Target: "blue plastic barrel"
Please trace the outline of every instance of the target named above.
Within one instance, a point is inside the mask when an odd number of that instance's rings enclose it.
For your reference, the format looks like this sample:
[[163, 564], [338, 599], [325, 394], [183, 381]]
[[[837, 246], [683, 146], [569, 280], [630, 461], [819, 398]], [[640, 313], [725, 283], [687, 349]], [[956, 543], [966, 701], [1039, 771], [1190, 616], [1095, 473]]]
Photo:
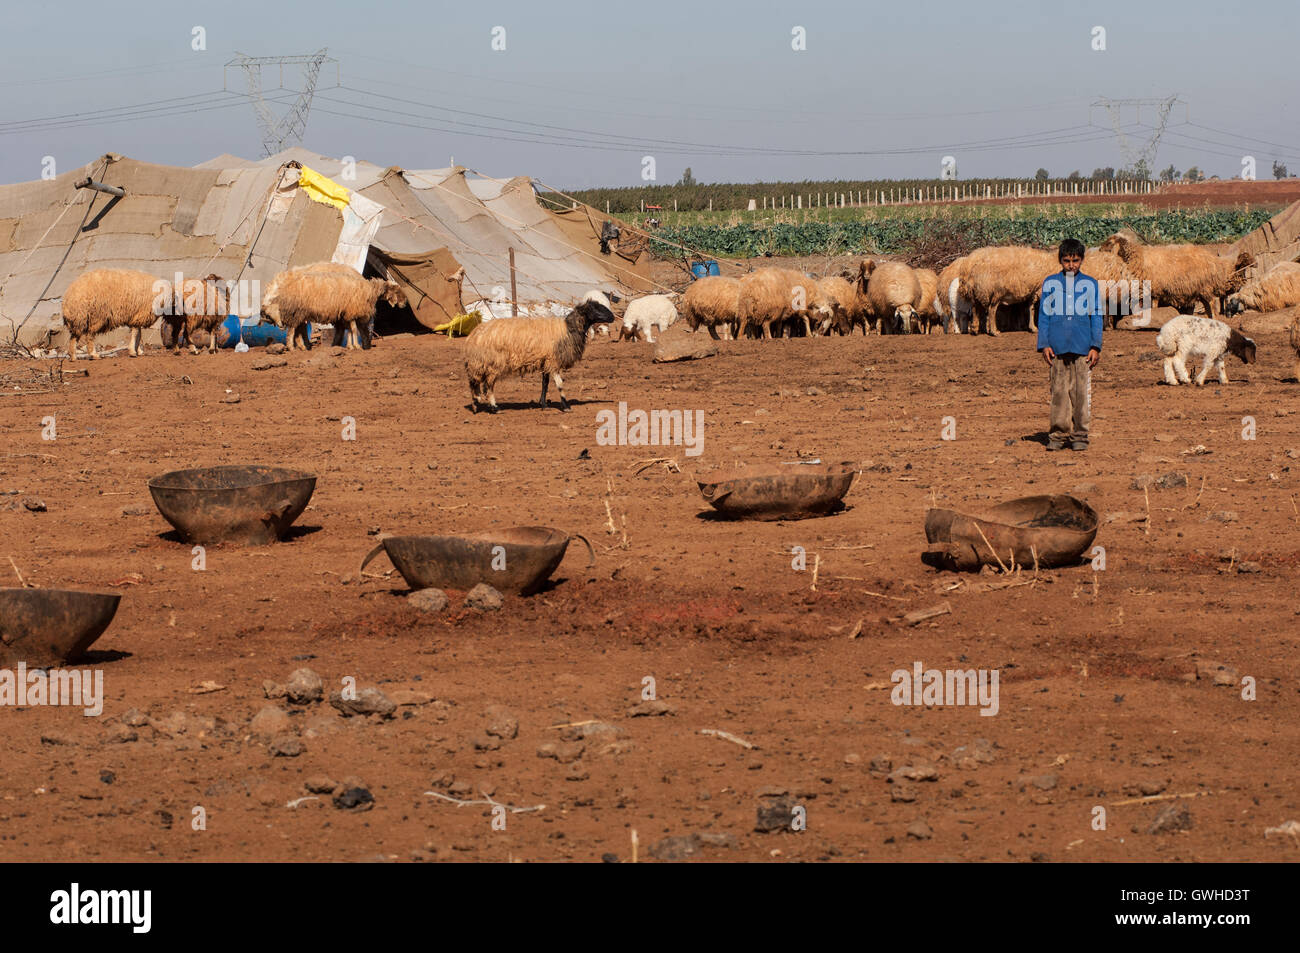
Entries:
[[720, 268], [718, 262], [715, 260], [709, 260], [707, 263], [707, 274], [710, 276], [720, 276]]
[[261, 323], [244, 325], [238, 315], [230, 314], [222, 325], [229, 336], [222, 348], [234, 348], [241, 339], [250, 347], [262, 346], [272, 343], [287, 344], [287, 335], [284, 330], [269, 323]]
[[705, 277], [709, 272], [707, 263], [703, 262], [693, 262], [691, 265], [691, 271], [693, 280]]

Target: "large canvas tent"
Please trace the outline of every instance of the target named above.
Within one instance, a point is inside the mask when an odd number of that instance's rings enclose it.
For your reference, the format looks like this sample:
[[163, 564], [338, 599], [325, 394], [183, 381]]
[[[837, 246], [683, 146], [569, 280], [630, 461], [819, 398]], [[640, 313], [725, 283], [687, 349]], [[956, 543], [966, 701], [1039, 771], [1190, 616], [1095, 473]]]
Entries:
[[544, 207], [536, 198], [532, 180], [525, 176], [504, 180], [476, 176], [463, 167], [415, 170], [378, 166], [364, 161], [326, 157], [299, 147], [256, 162], [223, 155], [200, 166], [277, 166], [291, 160], [318, 171], [386, 209], [372, 243], [372, 259], [418, 255], [433, 247], [442, 247], [465, 268], [466, 278], [462, 295], [467, 308], [482, 300], [510, 302], [510, 249], [515, 251], [516, 298], [524, 310], [544, 310], [550, 305], [570, 305], [592, 288], [636, 292], [653, 289], [645, 245], [625, 230], [621, 241], [609, 244], [609, 254], [601, 251], [601, 230], [606, 217], [581, 204], [574, 208]]
[[1262, 273], [1280, 262], [1300, 260], [1300, 201], [1297, 201], [1233, 244], [1231, 249], [1233, 253], [1248, 252], [1256, 258], [1256, 265], [1251, 273]]
[[[258, 280], [263, 286], [285, 267], [332, 258], [356, 236], [338, 207], [316, 200], [299, 185], [299, 170], [278, 165], [245, 168], [193, 169], [155, 165], [111, 153], [55, 178], [0, 187], [0, 341], [18, 340], [27, 345], [62, 343], [61, 295], [75, 277], [94, 268], [132, 268], [171, 280], [177, 272], [193, 278], [213, 273], [224, 279]], [[125, 191], [121, 197], [77, 186], [88, 179]]]

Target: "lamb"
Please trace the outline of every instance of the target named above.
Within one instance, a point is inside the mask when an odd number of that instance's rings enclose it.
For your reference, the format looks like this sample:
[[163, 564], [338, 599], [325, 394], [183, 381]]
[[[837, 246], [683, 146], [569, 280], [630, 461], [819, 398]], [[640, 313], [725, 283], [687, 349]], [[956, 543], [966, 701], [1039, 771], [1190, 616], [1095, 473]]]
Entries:
[[877, 264], [868, 261], [861, 264], [859, 282], [866, 281], [866, 294], [869, 310], [878, 320], [882, 334], [887, 322], [892, 333], [909, 333], [915, 313], [915, 304], [921, 297], [921, 286], [916, 274], [908, 265], [896, 262], [885, 262]]
[[773, 268], [761, 268], [739, 279], [740, 288], [738, 316], [741, 332], [756, 333], [761, 330], [761, 337], [771, 339], [773, 326], [780, 328], [786, 319], [804, 315], [807, 310], [808, 293], [815, 281], [791, 269]]
[[843, 335], [850, 334], [855, 326], [861, 325], [866, 334], [866, 302], [855, 284], [843, 277], [833, 276], [819, 279], [817, 283], [820, 297], [830, 303], [832, 316], [823, 319], [819, 327], [820, 333], [828, 333], [833, 329]]
[[546, 408], [548, 384], [553, 375], [560, 395], [560, 409], [567, 413], [569, 405], [563, 394], [562, 371], [566, 371], [582, 358], [587, 342], [587, 332], [594, 324], [616, 320], [614, 314], [598, 301], [581, 301], [563, 318], [511, 318], [482, 323], [474, 329], [466, 339], [465, 364], [471, 395], [473, 412], [477, 413], [481, 403], [490, 414], [497, 410], [493, 387], [499, 378], [506, 375], [523, 375], [539, 371], [543, 374], [540, 407]]
[[224, 321], [228, 312], [228, 287], [216, 274], [210, 274], [204, 279], [183, 279], [182, 291], [174, 305], [163, 316], [163, 322], [169, 329], [173, 353], [180, 353], [182, 331], [192, 353], [199, 353], [194, 343], [195, 332], [204, 331], [208, 336], [208, 353], [215, 353], [217, 347], [216, 330]]
[[1226, 310], [1230, 315], [1250, 309], [1263, 312], [1277, 311], [1300, 304], [1300, 262], [1283, 262], [1274, 266], [1265, 273], [1245, 282], [1239, 290], [1229, 296], [1226, 303]]
[[1190, 383], [1186, 362], [1189, 357], [1199, 355], [1203, 357], [1203, 365], [1196, 378], [1196, 386], [1203, 386], [1212, 366], [1218, 371], [1220, 383], [1229, 383], [1223, 359], [1226, 352], [1231, 352], [1247, 364], [1256, 363], [1256, 345], [1253, 341], [1223, 322], [1210, 318], [1188, 315], [1179, 315], [1166, 323], [1158, 334], [1156, 342], [1161, 353], [1165, 355], [1164, 374], [1166, 383], [1175, 386], [1180, 383]]
[[704, 325], [714, 340], [720, 339], [716, 329], [719, 325], [730, 331], [730, 337], [737, 337], [739, 332], [740, 279], [717, 276], [707, 276], [695, 280], [682, 295], [680, 312], [688, 327], [693, 331]]
[[964, 295], [970, 300], [973, 313], [979, 322], [979, 331], [998, 336], [997, 311], [1003, 305], [1027, 304], [1029, 308], [1029, 331], [1037, 331], [1034, 310], [1044, 279], [1061, 268], [1056, 253], [1022, 246], [995, 246], [977, 249], [968, 256], [961, 288]]
[[1239, 290], [1245, 282], [1244, 270], [1254, 264], [1254, 257], [1243, 251], [1235, 259], [1223, 258], [1204, 248], [1191, 245], [1146, 246], [1122, 234], [1115, 234], [1102, 243], [1099, 250], [1118, 253], [1139, 282], [1150, 282], [1150, 292], [1152, 299], [1190, 312], [1197, 303], [1201, 304], [1207, 317], [1214, 318], [1218, 315], [1218, 300]]
[[263, 299], [263, 312], [278, 326], [288, 331], [287, 348], [292, 351], [299, 336], [305, 349], [309, 347], [307, 324], [326, 323], [334, 326], [334, 341], [339, 342], [345, 329], [351, 332], [347, 348], [360, 349], [358, 321], [368, 322], [373, 315], [378, 301], [381, 297], [391, 305], [398, 306], [405, 303], [405, 296], [395, 282], [381, 278], [366, 279], [347, 266], [334, 263], [318, 263], [283, 271], [271, 283]]
[[962, 293], [962, 282], [964, 278], [967, 256], [961, 256], [943, 268], [938, 277], [938, 302], [945, 319], [945, 331], [949, 333], [956, 331], [964, 333], [969, 329], [972, 310], [970, 302]]
[[654, 343], [653, 332], [656, 326], [661, 333], [677, 320], [678, 312], [669, 296], [660, 294], [641, 297], [630, 302], [623, 317], [618, 339], [635, 339], [639, 336], [650, 343]]
[[79, 276], [69, 285], [62, 298], [63, 319], [70, 336], [69, 348], [71, 358], [76, 361], [78, 344], [90, 338], [90, 359], [98, 359], [95, 335], [121, 327], [131, 328], [127, 351], [132, 358], [140, 355], [142, 330], [153, 325], [161, 314], [173, 307], [173, 288], [170, 282], [139, 271], [127, 269], [95, 269]]
[[921, 326], [927, 335], [943, 321], [944, 310], [938, 298], [938, 275], [929, 268], [914, 269], [920, 288], [920, 294], [914, 304]]

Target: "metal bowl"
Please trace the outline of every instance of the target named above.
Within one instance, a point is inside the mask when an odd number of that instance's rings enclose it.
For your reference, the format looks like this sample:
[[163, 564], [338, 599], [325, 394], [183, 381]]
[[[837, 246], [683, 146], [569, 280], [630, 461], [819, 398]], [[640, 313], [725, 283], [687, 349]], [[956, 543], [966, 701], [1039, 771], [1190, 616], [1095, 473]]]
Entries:
[[486, 583], [499, 590], [529, 595], [539, 590], [563, 560], [569, 541], [581, 538], [591, 552], [590, 543], [583, 537], [547, 527], [519, 526], [465, 535], [415, 536], [386, 536], [364, 559], [361, 570], [380, 552], [386, 552], [391, 562], [412, 589], [437, 588], [469, 590], [479, 583]]
[[755, 465], [711, 473], [696, 481], [704, 498], [721, 516], [731, 519], [776, 520], [798, 519], [825, 515], [843, 507], [843, 498], [851, 486], [856, 470], [852, 463], [830, 464]]
[[170, 472], [149, 481], [148, 485], [156, 505], [166, 519], [187, 541], [203, 544], [225, 542], [260, 545], [281, 539], [309, 502], [316, 484], [315, 475], [299, 471], [265, 466], [219, 466]]
[[67, 661], [74, 661], [103, 634], [115, 616], [121, 596], [115, 593], [36, 588], [0, 588], [0, 662], [10, 665], [22, 662], [29, 666], [55, 666]]

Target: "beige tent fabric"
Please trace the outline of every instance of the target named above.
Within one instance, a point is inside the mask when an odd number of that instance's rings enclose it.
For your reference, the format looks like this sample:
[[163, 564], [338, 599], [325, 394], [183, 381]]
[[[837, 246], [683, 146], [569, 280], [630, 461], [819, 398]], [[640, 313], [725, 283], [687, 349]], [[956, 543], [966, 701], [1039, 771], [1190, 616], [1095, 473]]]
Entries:
[[372, 247], [370, 259], [380, 265], [390, 278], [398, 283], [406, 294], [408, 303], [417, 320], [426, 327], [431, 329], [452, 319], [464, 311], [461, 299], [460, 264], [450, 252], [444, 248], [413, 254], [391, 253]]
[[[264, 221], [270, 199], [280, 177], [279, 166], [192, 169], [162, 166], [111, 154], [49, 180], [0, 187], [0, 341], [10, 341], [16, 327], [22, 344], [44, 346], [64, 342], [59, 304], [64, 290], [78, 275], [95, 268], [132, 268], [172, 280], [178, 272], [191, 277], [214, 273], [224, 279], [257, 279], [264, 285], [286, 266], [331, 258], [343, 222], [339, 210], [310, 200], [301, 190], [288, 193], [281, 221]], [[122, 199], [74, 185], [86, 176], [127, 191]]]
[[1297, 201], [1255, 230], [1244, 236], [1230, 247], [1234, 255], [1243, 251], [1248, 252], [1256, 257], [1256, 265], [1249, 274], [1262, 274], [1274, 265], [1284, 261], [1294, 261], [1300, 259], [1300, 201]]

